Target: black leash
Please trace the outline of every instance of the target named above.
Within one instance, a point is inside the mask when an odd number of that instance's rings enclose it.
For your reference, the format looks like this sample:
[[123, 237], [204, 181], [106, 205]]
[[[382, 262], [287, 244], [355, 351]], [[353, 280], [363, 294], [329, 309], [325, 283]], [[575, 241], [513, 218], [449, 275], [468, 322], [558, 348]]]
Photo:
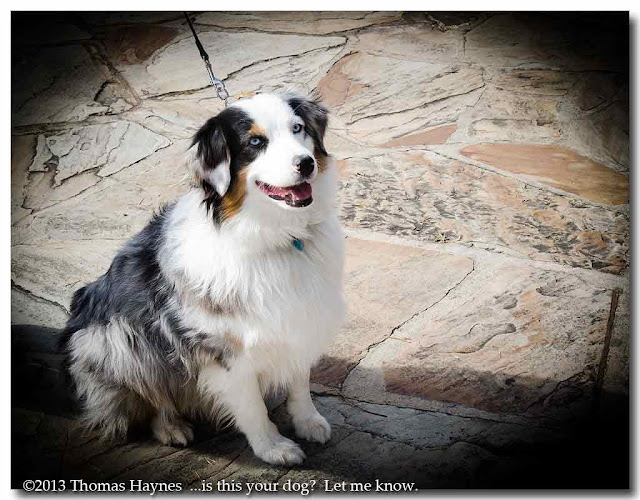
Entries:
[[227, 99], [229, 98], [229, 94], [223, 82], [214, 76], [208, 54], [202, 45], [186, 12], [184, 12], [185, 17], [191, 30], [195, 40], [195, 42], [201, 57], [204, 62], [209, 75], [211, 84], [215, 89], [218, 97], [227, 105]]

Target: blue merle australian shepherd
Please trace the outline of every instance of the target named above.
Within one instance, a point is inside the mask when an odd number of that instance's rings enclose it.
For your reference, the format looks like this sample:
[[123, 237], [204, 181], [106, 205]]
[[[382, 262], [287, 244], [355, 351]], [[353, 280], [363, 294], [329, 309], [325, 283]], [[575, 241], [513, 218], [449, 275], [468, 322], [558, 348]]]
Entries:
[[344, 243], [335, 206], [337, 171], [323, 144], [328, 111], [317, 100], [287, 95], [260, 94], [233, 104], [201, 126], [186, 157], [194, 182], [191, 190], [156, 214], [146, 227], [119, 251], [105, 275], [74, 293], [70, 318], [63, 337], [68, 355], [68, 365], [87, 425], [108, 437], [125, 437], [133, 424], [149, 424], [154, 436], [163, 443], [185, 445], [194, 437], [186, 418], [230, 419], [247, 438], [256, 456], [272, 464], [297, 464], [305, 458], [297, 443], [282, 436], [268, 417], [263, 395], [275, 388], [288, 390], [287, 405], [298, 437], [323, 443], [330, 438], [331, 427], [315, 408], [309, 393], [309, 373], [342, 321], [344, 309], [342, 287]]

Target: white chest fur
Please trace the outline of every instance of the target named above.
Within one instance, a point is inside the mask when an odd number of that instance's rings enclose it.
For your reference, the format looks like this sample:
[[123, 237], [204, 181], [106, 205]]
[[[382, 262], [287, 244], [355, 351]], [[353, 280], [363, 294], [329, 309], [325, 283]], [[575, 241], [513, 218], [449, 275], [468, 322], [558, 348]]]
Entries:
[[[338, 329], [344, 314], [342, 287], [344, 241], [336, 215], [332, 211], [319, 222], [300, 228], [298, 220], [265, 228], [253, 219], [243, 220], [241, 213], [235, 223], [222, 229], [215, 228], [195, 193], [190, 193], [180, 200], [172, 213], [166, 241], [160, 253], [161, 266], [166, 275], [210, 304], [222, 304], [218, 309], [205, 307], [197, 300], [183, 305], [183, 320], [191, 327], [212, 335], [230, 334], [242, 342], [244, 355], [250, 357], [253, 363], [264, 366], [265, 372], [275, 362], [282, 370], [283, 364], [307, 367], [317, 360], [326, 348], [332, 334]], [[292, 235], [303, 236], [304, 247], [302, 251], [294, 247]]]

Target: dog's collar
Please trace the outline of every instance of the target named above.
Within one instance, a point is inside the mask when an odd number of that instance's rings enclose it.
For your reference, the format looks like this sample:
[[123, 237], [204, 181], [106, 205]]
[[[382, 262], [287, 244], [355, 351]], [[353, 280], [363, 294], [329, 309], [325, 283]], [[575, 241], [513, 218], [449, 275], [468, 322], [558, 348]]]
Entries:
[[300, 251], [303, 251], [304, 249], [304, 244], [303, 240], [295, 238], [292, 241], [292, 243], [293, 247]]

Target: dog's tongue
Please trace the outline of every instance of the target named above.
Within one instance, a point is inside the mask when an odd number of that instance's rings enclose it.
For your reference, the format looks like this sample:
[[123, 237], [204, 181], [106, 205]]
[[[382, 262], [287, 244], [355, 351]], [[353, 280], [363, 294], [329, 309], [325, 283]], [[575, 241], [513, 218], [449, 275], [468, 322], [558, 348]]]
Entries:
[[291, 195], [294, 200], [305, 200], [311, 197], [312, 193], [312, 188], [310, 184], [306, 182], [302, 183], [287, 189]]
[[303, 183], [293, 186], [283, 188], [270, 186], [269, 189], [270, 194], [273, 194], [282, 198], [288, 199], [292, 201], [306, 200], [311, 197], [312, 193], [312, 188], [310, 184], [304, 181]]
[[270, 197], [276, 200], [283, 200], [288, 205], [296, 207], [301, 207], [308, 206], [312, 201], [312, 188], [310, 184], [306, 182], [294, 186], [284, 187], [271, 186], [264, 183], [258, 183], [259, 188]]

